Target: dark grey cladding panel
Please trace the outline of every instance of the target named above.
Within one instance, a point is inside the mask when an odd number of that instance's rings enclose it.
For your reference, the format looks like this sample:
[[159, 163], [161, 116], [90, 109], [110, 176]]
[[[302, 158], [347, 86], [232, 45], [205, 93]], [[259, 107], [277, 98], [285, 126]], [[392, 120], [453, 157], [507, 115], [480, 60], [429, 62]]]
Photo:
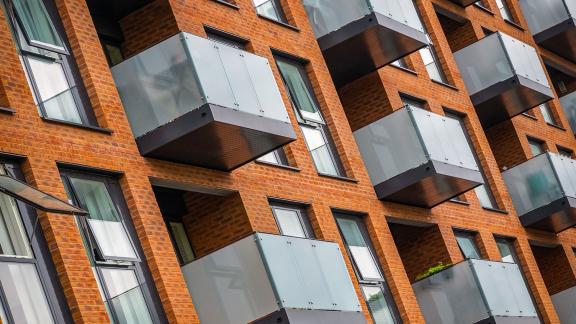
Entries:
[[327, 63], [336, 86], [341, 86], [409, 54], [414, 52], [428, 45], [427, 37], [424, 33], [378, 13], [372, 13], [318, 39], [319, 44]]
[[539, 33], [534, 36], [535, 41], [541, 46], [573, 62], [576, 62], [576, 19], [570, 18], [558, 24]]
[[554, 98], [554, 96], [551, 89], [521, 76], [515, 76], [511, 78], [495, 84], [471, 96], [471, 99], [475, 107], [477, 113], [484, 128], [488, 128], [511, 118], [550, 100]]
[[198, 109], [193, 110], [174, 120], [138, 138], [137, 142], [140, 153], [144, 156], [182, 163], [224, 171], [229, 171], [252, 161], [296, 139], [293, 128], [291, 124], [247, 113], [209, 104], [206, 104]]
[[576, 198], [565, 197], [552, 202], [545, 206], [539, 208], [520, 216], [520, 221], [524, 227], [555, 233], [559, 233], [565, 230], [576, 226]]
[[252, 324], [367, 324], [364, 314], [359, 312], [322, 311], [317, 310], [280, 309], [282, 310], [277, 311], [251, 323]]

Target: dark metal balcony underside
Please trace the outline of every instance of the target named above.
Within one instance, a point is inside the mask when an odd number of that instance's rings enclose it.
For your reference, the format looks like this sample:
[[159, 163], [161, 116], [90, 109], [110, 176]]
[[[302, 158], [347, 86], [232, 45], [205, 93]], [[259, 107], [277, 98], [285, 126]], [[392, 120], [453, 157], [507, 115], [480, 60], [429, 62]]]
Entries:
[[550, 89], [540, 84], [518, 75], [507, 80], [500, 82], [472, 95], [471, 99], [481, 122], [484, 128], [488, 128], [513, 117], [539, 105], [553, 99], [553, 93]]
[[285, 324], [321, 323], [340, 324], [365, 324], [366, 320], [364, 314], [360, 312], [325, 311], [314, 310], [281, 309], [262, 318], [252, 322], [251, 324], [276, 324], [280, 323]]
[[480, 0], [450, 0], [450, 1], [463, 7], [466, 7], [475, 3], [479, 1]]
[[548, 232], [558, 233], [570, 228], [576, 226], [576, 199], [568, 197], [564, 197], [553, 202], [545, 206], [539, 208], [520, 216], [520, 221], [524, 227], [547, 231]]
[[576, 62], [576, 19], [571, 18], [535, 35], [534, 36], [535, 41], [541, 46], [571, 61]]
[[230, 171], [288, 143], [295, 140], [295, 134], [291, 124], [230, 109], [210, 104], [205, 105], [189, 112], [167, 124], [137, 138], [137, 143], [140, 153], [144, 156], [225, 171]]
[[475, 188], [483, 183], [483, 179], [480, 172], [436, 161], [431, 161], [414, 169], [410, 170], [377, 185], [374, 188], [379, 199], [389, 201], [425, 208], [431, 208], [437, 205]]
[[540, 320], [536, 317], [518, 317], [510, 316], [512, 317], [496, 316], [492, 316], [473, 324], [541, 324]]
[[429, 44], [424, 33], [405, 25], [390, 18], [377, 13], [372, 13], [318, 39], [319, 44], [331, 73], [334, 82], [337, 86], [341, 86], [422, 48]]

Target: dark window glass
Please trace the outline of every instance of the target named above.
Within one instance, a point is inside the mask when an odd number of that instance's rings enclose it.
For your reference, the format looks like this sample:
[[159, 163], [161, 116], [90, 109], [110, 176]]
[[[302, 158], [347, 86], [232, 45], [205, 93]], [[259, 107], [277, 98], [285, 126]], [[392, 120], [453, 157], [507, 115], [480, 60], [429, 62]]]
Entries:
[[186, 229], [183, 223], [179, 221], [167, 221], [169, 231], [179, 258], [182, 265], [192, 262], [195, 258], [191, 243], [190, 243]]
[[529, 138], [528, 140], [531, 152], [533, 156], [536, 156], [541, 154], [545, 152], [544, 144], [542, 141], [535, 139]]
[[283, 10], [278, 0], [253, 0], [257, 11], [259, 15], [275, 20], [280, 22], [287, 23], [287, 20]]
[[563, 157], [569, 158], [573, 158], [574, 154], [574, 153], [572, 150], [558, 146], [557, 148], [558, 150], [559, 155]]
[[544, 103], [539, 106], [540, 111], [543, 117], [546, 122], [553, 125], [557, 125], [556, 121], [552, 112], [551, 109], [550, 105], [548, 103]]
[[475, 233], [460, 231], [455, 231], [455, 236], [459, 247], [465, 259], [482, 259], [478, 248], [476, 244], [476, 237]]
[[218, 32], [210, 30], [207, 30], [206, 32], [208, 39], [236, 48], [242, 50], [246, 50], [246, 41], [240, 41], [238, 38], [226, 35], [224, 32]]
[[361, 218], [357, 217], [340, 214], [335, 214], [335, 218], [339, 229], [354, 267], [360, 286], [373, 320], [377, 324], [392, 324], [401, 323], [391, 294], [383, 276], [364, 224]]

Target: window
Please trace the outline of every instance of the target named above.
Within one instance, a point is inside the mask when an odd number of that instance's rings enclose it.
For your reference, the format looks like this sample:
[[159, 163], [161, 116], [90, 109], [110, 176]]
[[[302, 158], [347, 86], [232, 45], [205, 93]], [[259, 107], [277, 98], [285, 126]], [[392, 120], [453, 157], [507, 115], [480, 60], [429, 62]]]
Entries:
[[284, 204], [273, 204], [271, 207], [280, 231], [281, 235], [305, 238], [315, 238], [306, 212], [301, 208]]
[[287, 19], [281, 6], [279, 0], [253, 0], [258, 14], [265, 17], [284, 23], [287, 23]]
[[129, 221], [127, 208], [122, 198], [120, 189], [116, 180], [110, 177], [78, 173], [73, 171], [63, 171], [62, 177], [70, 199], [76, 204], [89, 212], [87, 217], [78, 219], [79, 227], [87, 249], [100, 290], [101, 295], [112, 323], [141, 324], [150, 324], [160, 322], [159, 312], [156, 308], [159, 303], [159, 298], [147, 282], [151, 276], [148, 270], [141, 262], [139, 255], [141, 253], [133, 226]]
[[277, 56], [276, 61], [284, 82], [287, 89], [293, 105], [297, 113], [298, 120], [307, 146], [310, 152], [318, 173], [336, 176], [341, 176], [343, 173], [340, 161], [335, 154], [335, 149], [319, 108], [309, 80], [307, 76], [303, 65], [297, 61]]
[[241, 38], [237, 36], [231, 35], [221, 31], [207, 27], [206, 32], [208, 39], [242, 50], [246, 50], [246, 46], [247, 40]]
[[541, 154], [545, 152], [544, 144], [545, 143], [541, 141], [536, 139], [530, 138], [528, 138], [528, 140], [531, 152], [533, 156], [536, 156]]
[[94, 114], [88, 107], [88, 96], [80, 81], [79, 72], [62, 38], [60, 22], [56, 15], [56, 10], [52, 2], [40, 0], [13, 0], [8, 2], [8, 6], [14, 34], [19, 47], [21, 59], [33, 97], [41, 115], [45, 118], [77, 124], [96, 124]]
[[175, 248], [181, 265], [184, 265], [194, 261], [195, 258], [191, 243], [190, 243], [186, 229], [183, 223], [180, 221], [169, 220], [167, 223], [169, 232]]
[[437, 56], [436, 50], [428, 34], [426, 35], [430, 45], [427, 47], [423, 48], [419, 51], [429, 76], [432, 80], [440, 82], [446, 84], [447, 80]]
[[515, 251], [514, 245], [514, 241], [511, 239], [498, 237], [496, 240], [497, 246], [501, 255], [502, 259], [502, 262], [513, 263], [519, 264], [519, 261]]
[[409, 106], [418, 108], [425, 109], [427, 110], [426, 105], [426, 101], [416, 98], [412, 97], [407, 95], [401, 94], [401, 98], [402, 102], [405, 106]]
[[563, 157], [572, 159], [574, 155], [574, 153], [572, 150], [558, 146], [557, 147], [559, 155]]
[[365, 226], [361, 218], [342, 214], [335, 214], [337, 224], [352, 262], [364, 297], [373, 320], [375, 324], [395, 324], [400, 322], [394, 302], [387, 285], [384, 279], [373, 248], [368, 237]]
[[391, 65], [405, 69], [408, 69], [408, 67], [405, 59], [403, 58], [401, 58], [397, 60], [389, 64], [391, 64]]
[[548, 103], [544, 103], [539, 106], [540, 111], [544, 119], [548, 124], [557, 125], [557, 124], [552, 113], [551, 108]]
[[[49, 252], [45, 244], [43, 234], [39, 229], [32, 237], [29, 233], [33, 232], [35, 217], [27, 208], [23, 208], [15, 199], [3, 193], [0, 193], [0, 317], [2, 323], [17, 324], [47, 324], [64, 322], [68, 316], [64, 302], [57, 298], [64, 298], [58, 283], [52, 282], [50, 274], [56, 272], [45, 261], [49, 256]], [[17, 166], [6, 163], [0, 163], [0, 175], [7, 175], [14, 178], [23, 178]]]
[[462, 254], [465, 259], [482, 259], [478, 248], [476, 244], [476, 234], [471, 232], [461, 231], [455, 231], [454, 233], [459, 247]]
[[123, 50], [122, 52], [121, 42], [101, 36], [100, 37], [101, 44], [108, 62], [109, 66], [113, 66], [122, 62], [124, 59]]
[[497, 209], [498, 207], [494, 196], [492, 191], [489, 187], [488, 181], [478, 159], [477, 154], [471, 141], [467, 130], [464, 123], [463, 116], [457, 113], [449, 111], [446, 111], [446, 117], [452, 118], [458, 121], [468, 141], [468, 143], [473, 153], [482, 175], [484, 182], [484, 184], [477, 187], [474, 190], [479, 201], [482, 207], [493, 209]]
[[283, 149], [284, 148], [279, 148], [257, 159], [257, 161], [267, 163], [288, 166], [289, 164], [285, 153]]
[[512, 14], [506, 0], [496, 0], [496, 3], [498, 8], [500, 12], [502, 17], [506, 20], [513, 22], [514, 20], [512, 16]]

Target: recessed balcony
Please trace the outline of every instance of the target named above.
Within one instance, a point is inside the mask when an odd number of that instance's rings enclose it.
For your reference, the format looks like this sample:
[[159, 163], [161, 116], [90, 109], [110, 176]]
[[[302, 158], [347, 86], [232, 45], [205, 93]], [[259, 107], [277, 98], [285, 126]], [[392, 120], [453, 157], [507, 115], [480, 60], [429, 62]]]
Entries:
[[375, 190], [379, 199], [421, 207], [430, 208], [483, 184], [483, 179], [466, 136], [458, 121], [417, 108], [408, 106], [353, 132]]
[[569, 60], [576, 62], [576, 3], [572, 0], [521, 0], [520, 3], [531, 32], [536, 42], [541, 46]]
[[576, 225], [576, 161], [553, 153], [543, 153], [502, 173], [517, 213], [523, 226], [536, 229], [557, 233]]
[[194, 165], [219, 170], [229, 171], [268, 153], [294, 140], [295, 134], [267, 59], [217, 42], [186, 33], [179, 33], [113, 67], [112, 73], [140, 152], [143, 156]]
[[222, 324], [243, 323], [263, 324], [268, 323], [303, 323], [362, 324], [366, 323], [355, 291], [338, 244], [330, 242], [260, 233], [256, 233], [181, 267], [201, 322]]
[[576, 309], [574, 306], [574, 300], [576, 300], [576, 287], [572, 287], [561, 292], [555, 294], [551, 296], [553, 304], [557, 313], [561, 323], [576, 323]]
[[554, 95], [549, 84], [541, 62], [534, 48], [508, 35], [498, 32], [484, 38], [454, 53], [456, 60], [470, 96], [483, 126], [487, 128], [513, 117], [552, 99]]
[[303, 0], [304, 5], [319, 44], [336, 85], [341, 86], [428, 45], [428, 41], [417, 12], [412, 1], [400, 0], [335, 0], [327, 1]]
[[504, 323], [529, 324], [540, 324], [539, 319], [528, 289], [517, 264], [478, 260], [466, 260], [420, 281], [416, 282], [412, 285], [419, 305], [427, 324], [491, 323], [496, 324]]

